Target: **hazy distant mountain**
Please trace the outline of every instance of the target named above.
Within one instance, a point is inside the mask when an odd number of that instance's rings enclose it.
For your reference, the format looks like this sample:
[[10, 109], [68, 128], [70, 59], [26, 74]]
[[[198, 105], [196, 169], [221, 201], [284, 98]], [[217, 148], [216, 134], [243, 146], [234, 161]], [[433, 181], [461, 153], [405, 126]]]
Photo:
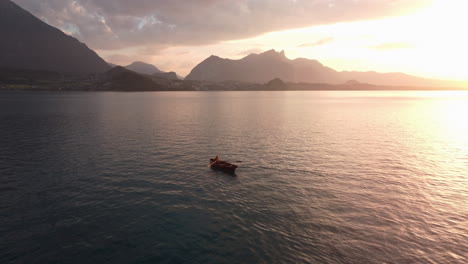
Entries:
[[405, 86], [435, 86], [439, 87], [456, 86], [460, 86], [461, 83], [421, 78], [401, 73], [354, 72], [339, 72], [323, 65], [316, 60], [300, 58], [293, 60], [288, 59], [282, 51], [270, 50], [260, 54], [251, 54], [239, 60], [224, 59], [216, 56], [211, 56], [196, 66], [185, 79], [188, 80], [211, 81], [219, 82], [228, 80], [235, 81], [265, 83], [276, 78], [289, 82], [343, 84], [350, 80], [355, 80], [361, 83], [368, 83], [378, 85]]
[[76, 39], [45, 23], [17, 5], [9, 0], [0, 0], [0, 67], [19, 69], [42, 70], [62, 72], [79, 73], [93, 73], [104, 72], [110, 68], [106, 62], [84, 44], [80, 42]]
[[140, 61], [136, 61], [129, 65], [125, 66], [126, 69], [142, 74], [153, 75], [153, 76], [168, 79], [175, 80], [182, 79], [174, 72], [165, 72], [160, 70], [155, 66], [151, 64], [145, 63]]
[[181, 78], [174, 72], [157, 72], [159, 73], [154, 73], [153, 76], [167, 79], [174, 80], [180, 80]]
[[153, 75], [153, 74], [161, 72], [158, 68], [151, 64], [145, 63], [140, 61], [136, 61], [129, 65], [123, 67], [125, 68], [132, 71], [143, 74]]

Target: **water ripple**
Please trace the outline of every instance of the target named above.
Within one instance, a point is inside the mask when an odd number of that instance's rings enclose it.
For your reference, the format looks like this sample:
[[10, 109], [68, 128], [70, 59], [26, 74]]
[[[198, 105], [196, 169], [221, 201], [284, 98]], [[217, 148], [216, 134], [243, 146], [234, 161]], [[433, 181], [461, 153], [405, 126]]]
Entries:
[[[455, 99], [402, 92], [397, 96], [368, 92], [336, 93], [295, 92], [249, 93], [238, 92], [201, 93], [69, 93], [62, 95], [54, 93], [4, 93], [0, 98], [0, 263], [20, 262], [205, 263], [467, 263], [468, 215], [466, 204], [468, 197], [468, 126], [460, 126], [464, 119], [446, 118], [454, 101], [468, 103], [468, 97]], [[217, 154], [239, 164], [237, 178], [207, 168], [208, 158]]]

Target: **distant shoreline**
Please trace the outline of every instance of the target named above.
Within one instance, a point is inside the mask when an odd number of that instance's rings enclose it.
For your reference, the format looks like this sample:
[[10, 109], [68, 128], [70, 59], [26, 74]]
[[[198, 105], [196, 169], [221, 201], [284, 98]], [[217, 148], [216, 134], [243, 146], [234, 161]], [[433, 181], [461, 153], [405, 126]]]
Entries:
[[99, 93], [103, 92], [110, 93], [108, 92], [129, 93], [152, 92], [324, 92], [328, 91], [339, 92], [351, 92], [368, 91], [372, 92], [387, 91], [467, 91], [468, 93], [468, 88], [449, 88], [445, 89], [437, 88], [416, 88], [393, 89], [390, 88], [386, 89], [322, 89], [298, 90], [293, 89], [289, 90], [140, 90], [132, 90], [134, 91], [126, 90], [53, 90], [31, 89], [0, 89], [0, 93], [35, 92], [39, 93], [44, 92], [64, 93], [77, 92], [82, 92]]
[[26, 70], [4, 69], [0, 68], [0, 91], [115, 91], [130, 92], [153, 91], [405, 91], [427, 91], [468, 90], [468, 86], [451, 86], [446, 87], [440, 86], [404, 86], [376, 85], [367, 83], [363, 83], [353, 80], [340, 84], [318, 83], [303, 83], [286, 82], [278, 78], [276, 78], [265, 83], [261, 83], [234, 81], [224, 81], [218, 82], [194, 80], [178, 80], [164, 78], [157, 76], [137, 73], [126, 69], [122, 67], [116, 67], [107, 72], [96, 74], [70, 74], [42, 71]]

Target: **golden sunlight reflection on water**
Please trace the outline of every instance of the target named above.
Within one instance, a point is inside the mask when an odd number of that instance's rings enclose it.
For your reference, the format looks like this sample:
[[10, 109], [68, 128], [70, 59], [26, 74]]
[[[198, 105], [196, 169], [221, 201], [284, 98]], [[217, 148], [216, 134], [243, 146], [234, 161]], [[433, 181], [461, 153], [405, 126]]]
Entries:
[[[468, 211], [468, 92], [385, 91], [379, 92], [292, 92], [172, 92], [150, 93], [10, 93], [0, 98], [0, 176], [0, 205], [6, 217], [0, 219], [0, 237], [8, 238], [8, 247], [0, 248], [0, 262], [14, 258], [20, 262], [134, 262], [133, 256], [147, 256], [139, 262], [162, 262], [172, 256], [181, 257], [180, 263], [222, 263], [226, 260], [251, 263], [467, 263]], [[217, 154], [228, 161], [239, 161], [238, 177], [232, 177], [207, 169], [209, 158]], [[57, 252], [58, 241], [62, 251]]]

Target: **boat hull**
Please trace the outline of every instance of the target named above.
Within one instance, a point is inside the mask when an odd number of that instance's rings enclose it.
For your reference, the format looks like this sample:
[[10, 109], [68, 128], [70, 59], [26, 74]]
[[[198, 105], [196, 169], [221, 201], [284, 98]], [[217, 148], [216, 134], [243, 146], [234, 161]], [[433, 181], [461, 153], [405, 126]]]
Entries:
[[228, 173], [234, 174], [236, 169], [239, 167], [237, 165], [231, 164], [227, 162], [221, 161], [217, 161], [217, 162], [213, 164], [211, 163], [215, 162], [215, 159], [210, 159], [211, 169], [216, 170], [222, 171]]

